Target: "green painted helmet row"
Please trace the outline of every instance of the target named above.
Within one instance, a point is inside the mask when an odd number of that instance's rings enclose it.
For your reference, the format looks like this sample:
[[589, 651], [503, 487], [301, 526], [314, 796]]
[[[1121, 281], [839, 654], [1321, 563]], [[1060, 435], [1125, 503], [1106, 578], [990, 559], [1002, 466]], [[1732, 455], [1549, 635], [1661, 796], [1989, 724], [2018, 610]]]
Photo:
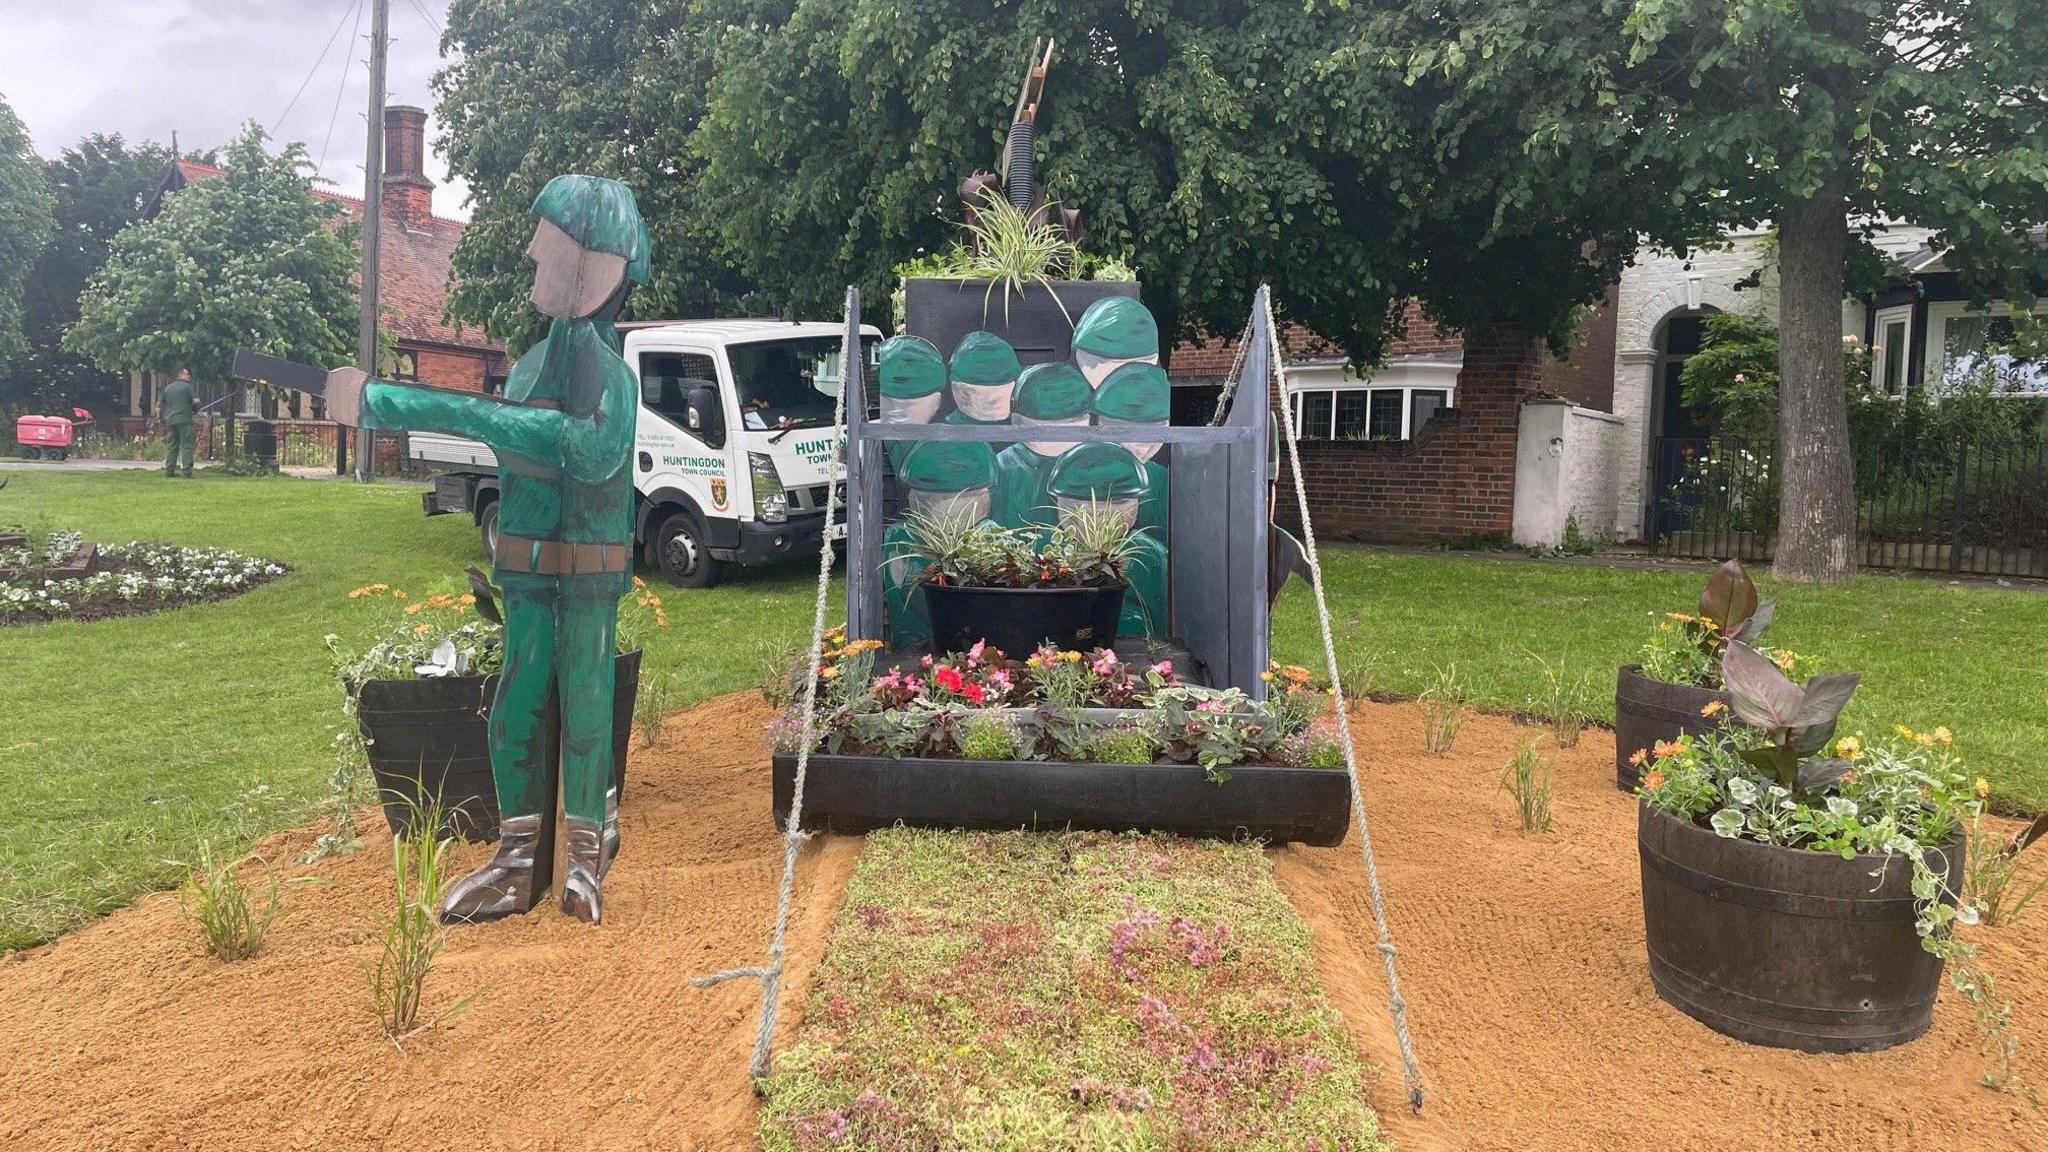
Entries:
[[[1150, 481], [1142, 461], [1123, 445], [1107, 442], [1092, 442], [1075, 445], [1055, 459], [1048, 474], [1047, 491], [1054, 497], [1082, 500], [1115, 501], [1141, 498], [1148, 492]], [[898, 473], [908, 486], [919, 491], [949, 493], [989, 487], [995, 482], [997, 453], [987, 443], [930, 441], [916, 444], [905, 455]]]
[[1114, 422], [1165, 423], [1170, 417], [1170, 383], [1164, 370], [1151, 363], [1135, 362], [1119, 365], [1096, 390], [1072, 363], [1039, 364], [1020, 369], [1014, 351], [999, 336], [983, 331], [969, 334], [954, 355], [950, 369], [932, 344], [915, 336], [896, 336], [884, 342], [879, 351], [878, 383], [882, 397], [913, 400], [939, 393], [950, 381], [985, 386], [1014, 385], [1010, 411], [1033, 420], [1065, 419], [1092, 412]]

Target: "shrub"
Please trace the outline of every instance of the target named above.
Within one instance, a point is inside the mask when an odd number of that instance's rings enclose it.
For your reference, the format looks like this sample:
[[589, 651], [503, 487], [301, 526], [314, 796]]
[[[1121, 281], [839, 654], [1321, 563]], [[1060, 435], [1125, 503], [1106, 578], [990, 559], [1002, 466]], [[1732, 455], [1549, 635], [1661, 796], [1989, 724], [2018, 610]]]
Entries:
[[200, 859], [181, 892], [181, 905], [185, 914], [198, 924], [206, 953], [220, 960], [232, 962], [252, 956], [261, 948], [278, 907], [278, 884], [274, 877], [268, 877], [263, 909], [259, 913], [249, 900], [238, 874], [242, 859], [215, 863], [209, 843], [201, 842]]
[[1153, 738], [1140, 728], [1124, 725], [1101, 728], [1093, 737], [1090, 758], [1099, 763], [1110, 764], [1150, 764], [1157, 758], [1159, 748]]
[[1018, 760], [1021, 742], [1020, 735], [1015, 725], [999, 713], [985, 712], [972, 715], [960, 726], [957, 741], [961, 757], [972, 760]]
[[1456, 664], [1438, 666], [1431, 682], [1422, 693], [1425, 715], [1425, 750], [1432, 754], [1447, 755], [1451, 751], [1455, 737], [1463, 721], [1469, 697], [1469, 686], [1458, 674]]

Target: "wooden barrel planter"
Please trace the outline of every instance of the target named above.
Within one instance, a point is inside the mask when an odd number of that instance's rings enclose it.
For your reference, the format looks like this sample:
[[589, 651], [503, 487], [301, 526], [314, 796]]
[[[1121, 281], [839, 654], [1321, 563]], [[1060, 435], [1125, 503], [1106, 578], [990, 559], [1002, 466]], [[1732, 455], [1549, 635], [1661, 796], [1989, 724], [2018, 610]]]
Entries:
[[[394, 836], [408, 829], [410, 811], [403, 798], [440, 795], [452, 831], [470, 841], [495, 841], [500, 817], [489, 753], [488, 713], [499, 679], [495, 675], [370, 681], [361, 684], [357, 712], [375, 785]], [[617, 656], [613, 710], [613, 785], [623, 800], [626, 762], [642, 653], [637, 650]]]
[[[1708, 1027], [1745, 1042], [1817, 1053], [1873, 1052], [1912, 1040], [1927, 1031], [1942, 975], [1943, 961], [1924, 950], [1916, 932], [1909, 859], [1868, 855], [1854, 857], [1724, 837], [1645, 804], [1639, 806], [1639, 848], [1646, 943], [1652, 980], [1658, 996]], [[1960, 889], [1965, 854], [1960, 829], [1945, 848], [1950, 893]]]
[[1720, 726], [1720, 719], [1701, 716], [1701, 710], [1715, 700], [1727, 707], [1731, 700], [1726, 692], [1655, 680], [1643, 675], [1638, 664], [1619, 668], [1615, 697], [1615, 745], [1616, 787], [1632, 793], [1640, 783], [1639, 769], [1629, 761], [1637, 750], [1653, 748], [1656, 743], [1675, 739], [1684, 732], [1703, 737]]
[[941, 653], [964, 652], [980, 641], [1020, 658], [1048, 642], [1058, 649], [1086, 651], [1114, 643], [1127, 586], [1060, 588], [1009, 588], [926, 585], [922, 586], [933, 634], [934, 650]]

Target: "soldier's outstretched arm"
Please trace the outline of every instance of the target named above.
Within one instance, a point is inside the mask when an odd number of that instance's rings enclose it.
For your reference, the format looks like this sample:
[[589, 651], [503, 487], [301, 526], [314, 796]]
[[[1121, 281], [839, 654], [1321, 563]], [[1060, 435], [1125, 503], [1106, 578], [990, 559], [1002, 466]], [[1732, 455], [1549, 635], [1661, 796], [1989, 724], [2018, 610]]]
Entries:
[[593, 484], [611, 479], [628, 466], [634, 444], [637, 402], [635, 377], [623, 362], [614, 360], [604, 368], [605, 381], [598, 407], [589, 417], [565, 416], [561, 419], [560, 468], [576, 481]]
[[338, 368], [330, 372], [326, 392], [328, 417], [346, 425], [397, 431], [434, 432], [482, 440], [497, 453], [519, 457], [549, 468], [561, 468], [562, 415], [559, 411], [523, 404], [490, 395], [369, 379], [356, 368]]

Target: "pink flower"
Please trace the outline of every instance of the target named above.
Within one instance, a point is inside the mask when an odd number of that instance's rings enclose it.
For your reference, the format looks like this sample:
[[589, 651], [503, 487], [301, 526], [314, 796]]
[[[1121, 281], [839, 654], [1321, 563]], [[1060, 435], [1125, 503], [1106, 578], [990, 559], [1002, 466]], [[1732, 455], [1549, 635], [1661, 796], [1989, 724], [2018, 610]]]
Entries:
[[1155, 672], [1163, 676], [1169, 677], [1173, 675], [1173, 666], [1171, 660], [1162, 660], [1153, 665], [1151, 671]]
[[970, 666], [975, 666], [981, 663], [986, 641], [978, 641], [967, 651], [967, 658]]
[[934, 663], [934, 657], [930, 654], [925, 654], [920, 661], [920, 667], [927, 668], [931, 668]]
[[1099, 676], [1108, 677], [1114, 675], [1118, 668], [1118, 663], [1113, 654], [1106, 650], [1100, 650], [1100, 654], [1092, 666], [1093, 671]]
[[1226, 705], [1220, 700], [1211, 699], [1198, 702], [1195, 706], [1195, 710], [1207, 713], [1223, 713], [1227, 711]]

